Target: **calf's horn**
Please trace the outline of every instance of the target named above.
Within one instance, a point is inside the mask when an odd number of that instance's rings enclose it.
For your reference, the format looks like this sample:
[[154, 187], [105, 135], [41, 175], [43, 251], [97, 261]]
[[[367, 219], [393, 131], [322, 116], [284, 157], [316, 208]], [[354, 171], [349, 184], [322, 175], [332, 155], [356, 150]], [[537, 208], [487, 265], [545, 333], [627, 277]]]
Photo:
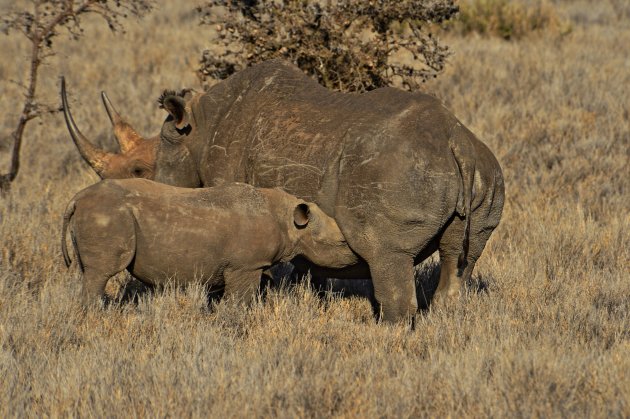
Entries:
[[134, 148], [141, 142], [144, 140], [133, 128], [130, 124], [125, 121], [115, 109], [104, 91], [100, 93], [102, 100], [110, 120], [114, 128], [114, 133], [119, 144], [122, 153], [125, 153]]
[[61, 94], [63, 111], [67, 127], [72, 138], [81, 155], [96, 172], [101, 177], [109, 159], [111, 153], [108, 153], [94, 146], [79, 130], [70, 112], [67, 99], [65, 84], [65, 78], [61, 77]]

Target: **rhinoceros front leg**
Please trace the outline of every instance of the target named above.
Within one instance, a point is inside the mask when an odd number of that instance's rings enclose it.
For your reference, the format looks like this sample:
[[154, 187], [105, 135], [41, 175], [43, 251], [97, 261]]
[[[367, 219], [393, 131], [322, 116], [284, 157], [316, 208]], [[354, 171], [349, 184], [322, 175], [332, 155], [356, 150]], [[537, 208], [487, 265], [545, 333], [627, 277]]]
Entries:
[[380, 318], [385, 322], [413, 321], [413, 319], [418, 307], [413, 268], [413, 258], [407, 255], [399, 254], [382, 254], [376, 258], [368, 261], [374, 288], [374, 295], [380, 309]]
[[250, 304], [253, 300], [258, 290], [261, 281], [262, 269], [252, 271], [244, 270], [226, 270], [224, 273], [225, 289], [224, 298], [233, 298], [245, 304]]

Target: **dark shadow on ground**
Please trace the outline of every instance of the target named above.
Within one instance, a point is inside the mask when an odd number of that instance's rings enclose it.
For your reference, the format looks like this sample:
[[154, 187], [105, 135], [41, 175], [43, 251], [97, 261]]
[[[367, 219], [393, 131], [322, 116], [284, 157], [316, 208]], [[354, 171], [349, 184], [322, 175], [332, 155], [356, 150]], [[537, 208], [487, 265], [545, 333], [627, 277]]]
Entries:
[[155, 287], [146, 284], [132, 277], [125, 283], [120, 292], [118, 297], [114, 301], [120, 305], [129, 304], [137, 305], [142, 297], [148, 295], [152, 295], [155, 291]]
[[[122, 305], [130, 304], [137, 306], [139, 303], [140, 299], [146, 296], [150, 296], [156, 292], [159, 292], [159, 288], [144, 283], [132, 277], [124, 285], [117, 298], [111, 299], [110, 303], [114, 303]], [[212, 307], [213, 303], [217, 302], [223, 297], [224, 291], [224, 287], [210, 287], [207, 291], [207, 301], [208, 307]]]
[[[371, 279], [345, 279], [312, 277], [309, 282], [313, 289], [323, 298], [331, 294], [342, 298], [361, 297], [369, 299], [372, 304], [376, 307], [376, 301], [374, 297], [374, 289]], [[439, 262], [431, 260], [417, 266], [415, 270], [416, 294], [420, 310], [427, 310], [439, 283], [440, 269]], [[293, 267], [289, 264], [283, 264], [271, 269], [271, 275], [264, 279], [261, 286], [263, 290], [267, 287], [272, 288], [299, 283], [308, 279], [293, 274]], [[478, 293], [487, 291], [487, 282], [480, 276], [475, 276], [465, 286], [469, 292]]]
[[[259, 291], [263, 299], [268, 291], [290, 287], [310, 280], [310, 287], [322, 298], [328, 298], [332, 295], [336, 297], [345, 298], [359, 297], [368, 299], [376, 310], [376, 303], [373, 285], [371, 279], [310, 278], [293, 273], [293, 266], [289, 263], [276, 265], [263, 274]], [[429, 261], [417, 266], [415, 270], [416, 292], [419, 310], [426, 310], [430, 307], [431, 301], [438, 285], [440, 272], [439, 262]], [[121, 304], [131, 303], [137, 305], [141, 297], [155, 292], [155, 288], [132, 278], [126, 284], [116, 301]], [[476, 293], [487, 292], [488, 282], [479, 275], [473, 277], [465, 286], [469, 292]], [[224, 287], [211, 287], [208, 291], [208, 308], [218, 301], [223, 297]]]

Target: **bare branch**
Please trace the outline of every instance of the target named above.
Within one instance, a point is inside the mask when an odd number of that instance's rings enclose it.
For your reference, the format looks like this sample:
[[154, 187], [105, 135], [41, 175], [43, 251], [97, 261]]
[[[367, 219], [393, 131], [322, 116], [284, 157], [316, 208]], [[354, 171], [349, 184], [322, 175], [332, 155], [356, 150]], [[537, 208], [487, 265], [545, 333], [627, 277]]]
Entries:
[[77, 3], [73, 0], [38, 0], [33, 3], [33, 10], [19, 10], [3, 15], [0, 19], [0, 29], [5, 35], [15, 30], [21, 33], [31, 42], [30, 66], [27, 84], [19, 83], [26, 90], [23, 108], [15, 130], [12, 134], [13, 143], [10, 168], [8, 173], [0, 175], [0, 191], [7, 191], [11, 183], [17, 176], [19, 169], [19, 159], [22, 140], [25, 127], [28, 122], [44, 114], [58, 111], [58, 107], [36, 103], [36, 92], [39, 67], [46, 59], [54, 54], [53, 41], [60, 33], [60, 29], [65, 28], [73, 39], [78, 39], [83, 31], [80, 25], [80, 18], [87, 14], [95, 14], [101, 16], [112, 31], [123, 31], [121, 20], [131, 16], [141, 17], [151, 9], [153, 0], [87, 0]]

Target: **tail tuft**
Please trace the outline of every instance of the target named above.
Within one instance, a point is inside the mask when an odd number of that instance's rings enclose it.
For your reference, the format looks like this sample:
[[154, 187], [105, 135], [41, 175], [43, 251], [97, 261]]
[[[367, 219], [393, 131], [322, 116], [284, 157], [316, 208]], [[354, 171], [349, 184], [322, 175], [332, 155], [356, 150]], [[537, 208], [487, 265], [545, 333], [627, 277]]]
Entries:
[[464, 235], [463, 239], [462, 250], [458, 258], [458, 262], [457, 266], [458, 270], [458, 276], [463, 275], [463, 272], [467, 265], [468, 265], [467, 258], [469, 250], [470, 223], [470, 218], [467, 213], [466, 218], [466, 223]]
[[467, 260], [469, 249], [470, 231], [472, 212], [472, 205], [474, 182], [474, 178], [476, 166], [475, 152], [473, 146], [468, 137], [458, 124], [455, 130], [455, 134], [452, 138], [451, 149], [459, 170], [461, 180], [462, 202], [458, 202], [457, 212], [464, 217], [465, 225], [462, 246], [462, 250], [458, 258], [458, 276], [461, 276], [468, 263]]

